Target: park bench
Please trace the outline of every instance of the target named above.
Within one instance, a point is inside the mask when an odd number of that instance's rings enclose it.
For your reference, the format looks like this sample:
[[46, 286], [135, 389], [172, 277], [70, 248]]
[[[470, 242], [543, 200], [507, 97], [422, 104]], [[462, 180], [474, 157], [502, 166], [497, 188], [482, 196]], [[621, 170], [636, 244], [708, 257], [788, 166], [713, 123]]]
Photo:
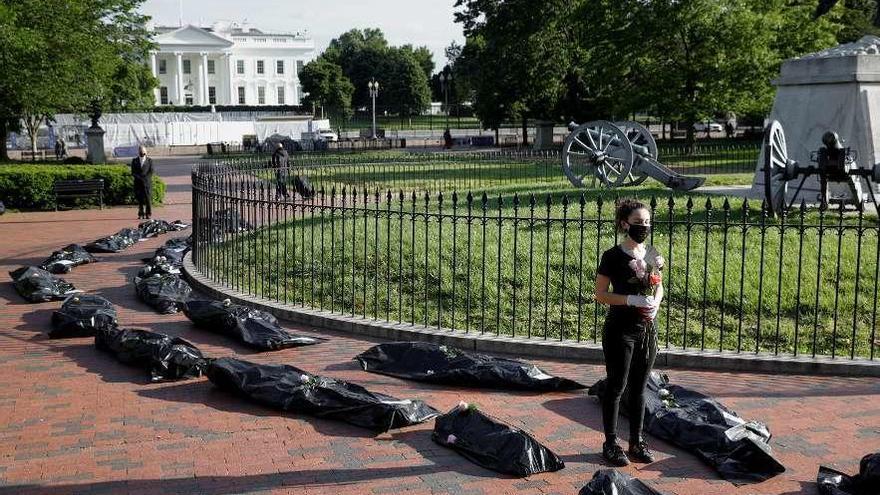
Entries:
[[84, 179], [82, 180], [59, 180], [55, 181], [53, 186], [55, 197], [55, 211], [58, 211], [58, 198], [98, 197], [101, 209], [103, 209], [103, 203], [104, 179]]

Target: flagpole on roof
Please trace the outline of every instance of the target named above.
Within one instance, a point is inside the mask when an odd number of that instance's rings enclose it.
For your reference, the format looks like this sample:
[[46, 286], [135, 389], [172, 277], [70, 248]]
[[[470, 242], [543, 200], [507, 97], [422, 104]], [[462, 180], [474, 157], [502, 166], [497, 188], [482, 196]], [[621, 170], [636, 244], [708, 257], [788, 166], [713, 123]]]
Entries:
[[183, 27], [183, 0], [179, 0], [179, 27]]

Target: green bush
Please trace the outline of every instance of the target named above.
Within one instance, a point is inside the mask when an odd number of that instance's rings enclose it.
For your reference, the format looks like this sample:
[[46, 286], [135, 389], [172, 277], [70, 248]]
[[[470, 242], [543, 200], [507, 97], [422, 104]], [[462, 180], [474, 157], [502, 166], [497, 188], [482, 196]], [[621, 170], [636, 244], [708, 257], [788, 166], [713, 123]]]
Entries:
[[[104, 178], [104, 204], [112, 205], [136, 204], [129, 166], [123, 165], [81, 165], [35, 164], [24, 165], [14, 164], [7, 165], [3, 164], [0, 168], [0, 198], [8, 208], [35, 209], [52, 209], [56, 206], [53, 185], [56, 180], [93, 179]], [[158, 177], [153, 177], [153, 203], [163, 202], [166, 186]], [[62, 205], [97, 204], [97, 199], [85, 198], [76, 200], [72, 199], [62, 199]]]

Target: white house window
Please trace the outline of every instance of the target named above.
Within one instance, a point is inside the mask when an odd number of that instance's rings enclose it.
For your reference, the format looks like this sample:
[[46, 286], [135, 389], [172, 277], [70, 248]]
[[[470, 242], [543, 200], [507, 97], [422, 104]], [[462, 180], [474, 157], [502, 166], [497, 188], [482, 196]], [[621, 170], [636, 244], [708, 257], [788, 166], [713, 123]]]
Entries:
[[216, 87], [212, 86], [211, 85], [208, 89], [208, 96], [209, 104], [216, 104]]
[[301, 74], [303, 70], [304, 66], [304, 61], [301, 60], [297, 60], [296, 62], [297, 70], [297, 74]]
[[191, 74], [191, 61], [189, 60], [184, 60], [182, 61], [183, 67], [183, 73], [186, 74]]
[[283, 86], [279, 86], [278, 88], [277, 86], [277, 104], [280, 105], [284, 105], [285, 103], [285, 89]]
[[213, 60], [208, 60], [207, 63], [207, 70], [208, 74], [215, 74], [215, 61]]
[[158, 60], [158, 73], [161, 74], [166, 74], [167, 72], [167, 62], [165, 59], [162, 59]]
[[237, 87], [238, 93], [238, 104], [240, 105], [244, 105], [246, 104], [245, 91], [245, 87], [241, 86]]
[[236, 63], [236, 70], [237, 74], [242, 75], [245, 73], [245, 65], [244, 60], [237, 60]]
[[259, 74], [264, 74], [265, 72], [265, 65], [263, 60], [257, 60], [256, 65], [256, 73]]
[[191, 106], [195, 103], [194, 102], [193, 94], [191, 93], [185, 95], [185, 104], [189, 106]]
[[260, 105], [264, 105], [266, 103], [265, 98], [265, 87], [261, 86], [259, 87], [258, 88], [258, 99], [257, 97], [258, 102], [256, 102]]
[[160, 104], [163, 105], [167, 105], [169, 101], [168, 100], [168, 87], [164, 86], [163, 86], [161, 87], [160, 88]]
[[277, 60], [276, 63], [276, 73], [280, 75], [280, 74], [284, 74], [284, 61], [282, 60]]

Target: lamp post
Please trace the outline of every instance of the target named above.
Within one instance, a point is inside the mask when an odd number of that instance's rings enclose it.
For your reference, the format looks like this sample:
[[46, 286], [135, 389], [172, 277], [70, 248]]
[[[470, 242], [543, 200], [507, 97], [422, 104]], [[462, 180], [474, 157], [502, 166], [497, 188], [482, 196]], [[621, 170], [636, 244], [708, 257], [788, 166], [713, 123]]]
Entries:
[[377, 139], [376, 126], [376, 99], [378, 95], [379, 89], [379, 82], [372, 78], [368, 85], [369, 93], [372, 100], [372, 139]]
[[452, 82], [452, 73], [450, 72], [448, 73], [441, 73], [439, 77], [439, 81], [443, 89], [444, 95], [444, 99], [446, 110], [446, 128], [449, 129], [449, 114], [448, 91], [449, 87]]

